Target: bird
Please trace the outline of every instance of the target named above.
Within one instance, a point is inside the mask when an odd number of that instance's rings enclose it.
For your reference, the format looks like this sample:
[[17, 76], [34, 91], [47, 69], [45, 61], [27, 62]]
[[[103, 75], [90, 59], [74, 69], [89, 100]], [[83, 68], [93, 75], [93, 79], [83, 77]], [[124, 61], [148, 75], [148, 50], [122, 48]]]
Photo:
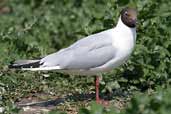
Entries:
[[9, 68], [13, 68], [17, 69], [35, 71], [49, 71], [54, 70], [60, 73], [72, 74], [76, 75], [95, 76], [95, 88], [96, 102], [102, 105], [104, 100], [100, 99], [99, 94], [99, 87], [100, 75], [103, 73], [108, 72], [118, 67], [126, 62], [132, 53], [136, 43], [136, 35], [137, 15], [137, 11], [135, 8], [127, 7], [126, 7], [121, 10], [116, 26], [107, 30], [101, 31], [101, 32], [90, 35], [77, 41], [71, 45], [56, 52], [48, 55], [40, 59], [24, 60], [19, 60], [12, 62], [9, 66]]

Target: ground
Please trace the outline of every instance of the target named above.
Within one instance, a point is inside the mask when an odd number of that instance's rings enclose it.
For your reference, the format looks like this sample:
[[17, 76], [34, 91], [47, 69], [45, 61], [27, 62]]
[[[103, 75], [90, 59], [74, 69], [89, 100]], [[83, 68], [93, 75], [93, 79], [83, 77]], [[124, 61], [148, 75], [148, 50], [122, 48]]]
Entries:
[[[78, 0], [9, 0], [0, 0], [0, 112], [16, 114], [29, 112], [29, 108], [37, 111], [42, 110], [46, 111], [50, 109], [54, 109], [49, 113], [53, 113], [63, 112], [85, 114], [94, 114], [98, 112], [100, 114], [142, 114], [146, 113], [155, 114], [170, 114], [170, 100], [171, 92], [170, 87], [171, 77], [171, 30], [171, 1], [169, 0], [143, 0], [129, 0], [125, 1], [115, 0]], [[105, 30], [112, 28], [116, 25], [121, 9], [128, 6], [136, 8], [139, 12], [138, 16], [137, 35], [136, 46], [128, 61], [123, 65], [118, 68], [113, 70], [107, 74], [103, 74], [103, 79], [100, 85], [100, 91], [102, 96], [109, 99], [111, 107], [106, 109], [105, 108], [94, 103], [95, 100], [94, 95], [95, 90], [94, 85], [94, 77], [71, 76], [54, 72], [33, 72], [16, 70], [8, 68], [8, 65], [12, 62], [19, 59], [33, 59], [40, 58], [57, 51], [68, 46], [74, 42], [86, 36]], [[23, 109], [20, 108], [22, 104], [36, 102], [42, 102], [38, 106], [26, 107]], [[57, 101], [64, 102], [59, 105]], [[50, 103], [50, 106], [44, 106]], [[39, 106], [43, 104], [43, 108]]]

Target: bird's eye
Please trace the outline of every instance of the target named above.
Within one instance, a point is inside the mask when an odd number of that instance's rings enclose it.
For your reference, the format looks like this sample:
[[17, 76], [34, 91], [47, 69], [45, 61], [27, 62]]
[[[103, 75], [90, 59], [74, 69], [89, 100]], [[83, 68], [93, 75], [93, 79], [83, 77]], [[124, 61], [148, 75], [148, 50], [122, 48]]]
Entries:
[[128, 16], [128, 12], [126, 10], [125, 15]]

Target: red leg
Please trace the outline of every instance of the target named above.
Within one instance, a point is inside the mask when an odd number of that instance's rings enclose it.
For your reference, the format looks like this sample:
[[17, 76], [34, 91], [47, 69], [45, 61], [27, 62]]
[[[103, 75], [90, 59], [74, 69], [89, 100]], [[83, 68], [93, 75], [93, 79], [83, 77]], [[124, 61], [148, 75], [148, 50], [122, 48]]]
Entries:
[[96, 94], [96, 103], [100, 103], [99, 92], [99, 76], [96, 76], [95, 84]]
[[109, 106], [109, 102], [107, 101], [101, 100], [99, 96], [99, 85], [100, 77], [98, 76], [96, 76], [95, 84], [96, 94], [96, 103], [104, 105], [105, 107], [108, 106]]

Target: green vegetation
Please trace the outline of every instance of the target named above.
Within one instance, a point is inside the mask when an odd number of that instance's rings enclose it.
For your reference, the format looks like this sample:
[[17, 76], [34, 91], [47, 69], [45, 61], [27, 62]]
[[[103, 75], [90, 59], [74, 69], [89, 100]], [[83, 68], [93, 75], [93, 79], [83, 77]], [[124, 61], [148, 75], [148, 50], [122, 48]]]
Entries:
[[[170, 86], [171, 82], [171, 6], [171, 0], [129, 0], [125, 1], [117, 0], [1, 0], [0, 3], [0, 80], [0, 106], [5, 108], [5, 113], [18, 113], [22, 110], [17, 107], [15, 103], [23, 99], [34, 95], [37, 93], [49, 94], [48, 98], [40, 98], [43, 99], [48, 99], [55, 96], [62, 97], [67, 95], [89, 93], [94, 93], [93, 77], [70, 76], [52, 72], [28, 72], [9, 70], [8, 67], [11, 61], [18, 59], [29, 59], [41, 57], [65, 47], [71, 44], [77, 40], [85, 36], [114, 27], [119, 16], [119, 13], [124, 6], [132, 6], [137, 8], [139, 12], [138, 18], [139, 23], [137, 27], [137, 44], [133, 54], [126, 64], [114, 70], [110, 73], [103, 75], [103, 80], [101, 83], [101, 91], [106, 97], [109, 93], [112, 110], [108, 109], [103, 110], [103, 107], [95, 104], [90, 105], [88, 101], [81, 101], [69, 100], [68, 102], [56, 107], [58, 111], [71, 112], [67, 110], [69, 106], [75, 108], [75, 114], [79, 109], [81, 114], [95, 114], [97, 110], [101, 114], [150, 114], [169, 114], [171, 102], [170, 100], [171, 94]], [[123, 105], [119, 106], [120, 101], [124, 101]], [[56, 111], [51, 111], [52, 114], [57, 113]]]
[[95, 105], [97, 104], [92, 104], [90, 109], [81, 109], [79, 114], [112, 114], [170, 114], [171, 108], [171, 103], [170, 99], [171, 93], [171, 89], [165, 89], [161, 90], [157, 90], [159, 91], [155, 93], [152, 94], [154, 95], [149, 95], [148, 93], [144, 94], [138, 94], [132, 98], [130, 103], [129, 104], [127, 108], [119, 112], [111, 108], [111, 109], [106, 110], [101, 106]]

